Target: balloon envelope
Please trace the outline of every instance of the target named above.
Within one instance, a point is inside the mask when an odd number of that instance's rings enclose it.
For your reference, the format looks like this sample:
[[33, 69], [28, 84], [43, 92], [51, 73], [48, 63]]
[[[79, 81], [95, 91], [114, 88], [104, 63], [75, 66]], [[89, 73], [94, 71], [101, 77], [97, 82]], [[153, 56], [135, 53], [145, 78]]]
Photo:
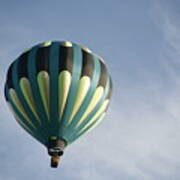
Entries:
[[104, 63], [102, 59], [94, 54], [88, 49], [76, 44], [69, 42], [46, 42], [35, 46], [22, 53], [11, 65], [7, 74], [7, 80], [5, 86], [5, 97], [18, 123], [30, 134], [36, 139], [46, 146], [47, 146], [49, 137], [57, 137], [64, 140], [67, 144], [71, 143], [83, 134], [92, 129], [101, 122], [106, 112], [109, 102], [111, 94], [112, 86], [111, 80]]

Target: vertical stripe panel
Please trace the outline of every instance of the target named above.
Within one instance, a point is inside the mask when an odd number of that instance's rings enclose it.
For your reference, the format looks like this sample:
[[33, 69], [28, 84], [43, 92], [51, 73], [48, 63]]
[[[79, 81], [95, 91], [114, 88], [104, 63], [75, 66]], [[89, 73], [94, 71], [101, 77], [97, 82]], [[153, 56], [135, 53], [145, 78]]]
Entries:
[[70, 116], [72, 112], [73, 104], [74, 106], [77, 90], [78, 82], [80, 78], [81, 74], [82, 62], [82, 51], [80, 47], [78, 45], [74, 44], [73, 45], [73, 64], [72, 75], [72, 79], [69, 93], [67, 101], [65, 108], [65, 111], [62, 118], [61, 125], [60, 130], [59, 128], [59, 133], [61, 137], [65, 138], [66, 136], [67, 131], [66, 130], [67, 121]]
[[51, 130], [50, 132], [51, 136], [57, 136], [58, 131], [59, 127], [58, 122], [58, 87], [58, 76], [59, 58], [59, 47], [60, 49], [59, 43], [53, 42], [51, 46], [50, 53], [49, 65], [50, 81], [50, 116]]
[[49, 121], [50, 119], [50, 114], [49, 99], [50, 93], [48, 92], [50, 92], [49, 88], [50, 90], [49, 83], [49, 73], [48, 75], [47, 71], [42, 71], [38, 73], [37, 78], [39, 89], [41, 97], [43, 102], [44, 108], [46, 112], [46, 114], [48, 118]]
[[36, 106], [38, 114], [40, 118], [42, 124], [42, 128], [38, 130], [41, 135], [42, 133], [44, 137], [48, 143], [48, 133], [45, 132], [48, 132], [49, 126], [48, 122], [48, 118], [47, 116], [44, 108], [42, 99], [40, 93], [37, 80], [37, 74], [36, 59], [36, 55], [38, 48], [38, 46], [34, 46], [36, 47], [33, 47], [29, 54], [28, 59], [28, 77], [32, 88], [32, 92], [33, 96], [36, 101]]
[[60, 72], [59, 76], [58, 80], [59, 79], [58, 85], [59, 101], [59, 120], [60, 122], [64, 111], [64, 109], [67, 99], [71, 83], [71, 73], [69, 71], [65, 71], [65, 70], [61, 72]]

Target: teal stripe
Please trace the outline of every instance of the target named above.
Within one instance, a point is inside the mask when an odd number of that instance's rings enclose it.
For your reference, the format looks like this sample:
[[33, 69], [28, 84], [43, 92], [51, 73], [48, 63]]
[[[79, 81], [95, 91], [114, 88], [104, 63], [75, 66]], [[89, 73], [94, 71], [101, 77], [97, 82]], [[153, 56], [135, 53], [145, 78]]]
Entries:
[[69, 142], [69, 144], [76, 140], [77, 139], [89, 130], [97, 121], [98, 119], [99, 121], [99, 117], [100, 118], [102, 114], [100, 115], [99, 115], [97, 119], [90, 125], [86, 128], [79, 134], [75, 134], [77, 135], [73, 137], [72, 136]]
[[81, 118], [88, 106], [93, 96], [95, 90], [98, 84], [100, 76], [101, 69], [100, 68], [100, 63], [97, 57], [93, 56], [94, 64], [94, 69], [93, 76], [91, 80], [91, 84], [87, 94], [79, 110], [75, 116], [72, 122], [69, 126], [65, 133], [66, 138], [69, 139], [73, 132], [76, 125]]
[[19, 58], [14, 64], [12, 71], [12, 74], [13, 84], [18, 97], [22, 105], [25, 110], [25, 111], [33, 124], [34, 124], [35, 127], [38, 128], [40, 127], [40, 125], [38, 121], [34, 115], [26, 101], [24, 96], [21, 90], [19, 85], [18, 72], [18, 64]]
[[45, 111], [42, 99], [40, 93], [38, 84], [37, 79], [37, 73], [36, 60], [36, 56], [38, 48], [38, 46], [36, 46], [31, 49], [31, 50], [28, 57], [28, 78], [30, 82], [32, 90], [32, 93], [35, 100], [37, 111], [38, 114], [42, 123], [42, 127], [43, 128], [39, 129], [39, 134], [43, 135], [47, 142], [48, 144], [48, 140], [49, 134], [48, 135], [49, 129], [48, 118]]
[[59, 65], [59, 54], [60, 44], [56, 42], [53, 42], [51, 46], [50, 53], [49, 67], [50, 77], [50, 116], [51, 130], [50, 135], [53, 136], [58, 136], [59, 124], [58, 117], [59, 119], [58, 110], [58, 83]]
[[74, 132], [70, 138], [69, 139], [70, 143], [71, 143], [79, 137], [78, 134], [79, 130], [80, 132], [81, 130], [93, 117], [97, 112], [105, 100], [108, 94], [109, 90], [110, 83], [109, 82], [109, 78], [108, 76], [108, 80], [106, 85], [104, 94], [102, 98], [101, 98], [99, 102], [94, 109], [82, 123]]
[[62, 120], [60, 122], [60, 127], [59, 131], [60, 137], [65, 139], [66, 141], [66, 137], [65, 135], [67, 134], [66, 129], [67, 121], [69, 118], [72, 112], [73, 104], [74, 106], [77, 90], [78, 82], [80, 78], [81, 74], [82, 62], [82, 51], [79, 45], [73, 44], [73, 64], [72, 75], [72, 79], [70, 88], [68, 96], [66, 105], [65, 106], [65, 111], [63, 115]]
[[[38, 132], [34, 129], [32, 127], [27, 121], [21, 114], [16, 107], [13, 102], [9, 94], [9, 91], [7, 85], [5, 87], [6, 95], [7, 93], [8, 102], [11, 104], [14, 111], [21, 121], [22, 123], [26, 124], [26, 125], [31, 131], [29, 131], [26, 127], [19, 123], [18, 124], [26, 131], [41, 143], [45, 145], [45, 144], [44, 140], [42, 136], [39, 136]], [[33, 133], [31, 133], [32, 130]]]

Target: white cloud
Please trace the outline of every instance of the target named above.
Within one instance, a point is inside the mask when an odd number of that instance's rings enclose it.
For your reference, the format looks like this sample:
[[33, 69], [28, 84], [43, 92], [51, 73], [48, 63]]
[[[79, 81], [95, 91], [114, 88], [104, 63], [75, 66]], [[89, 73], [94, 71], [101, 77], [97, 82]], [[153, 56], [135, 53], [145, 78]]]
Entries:
[[[161, 76], [161, 73], [146, 71], [147, 70], [143, 65], [140, 75], [143, 76], [145, 81], [134, 84], [125, 80], [125, 77], [119, 77], [119, 69], [115, 71], [113, 101], [107, 116], [102, 124], [93, 131], [80, 139], [69, 147], [62, 158], [62, 165], [55, 171], [49, 168], [49, 160], [44, 147], [37, 143], [18, 126], [8, 110], [3, 97], [3, 91], [1, 91], [0, 101], [1, 117], [1, 140], [4, 144], [0, 151], [1, 161], [5, 162], [0, 165], [0, 179], [10, 179], [8, 180], [21, 179], [52, 179], [56, 178], [86, 180], [90, 179], [105, 180], [113, 179], [134, 180], [145, 180], [178, 179], [180, 160], [180, 110], [180, 98], [179, 94], [180, 90], [180, 83], [178, 73], [176, 68], [179, 66], [180, 42], [179, 24], [172, 18], [173, 14], [168, 12], [161, 3], [154, 3], [153, 18], [163, 35], [162, 44], [162, 48], [158, 51], [162, 51], [161, 60], [167, 79]], [[17, 48], [19, 43], [16, 37], [17, 33], [21, 40], [21, 46], [25, 46], [24, 42], [31, 42], [31, 38], [34, 34], [23, 29], [18, 29], [12, 31], [9, 27], [7, 33], [11, 34], [16, 41], [12, 45], [3, 46], [0, 56], [4, 58], [10, 58], [9, 54], [17, 52]], [[3, 61], [4, 65], [3, 74], [0, 78], [0, 82], [7, 68], [7, 62]], [[110, 67], [117, 69], [115, 60]], [[1, 35], [7, 31], [5, 29], [0, 31]], [[120, 84], [120, 82], [126, 82], [126, 85]], [[176, 174], [177, 178], [173, 175]]]

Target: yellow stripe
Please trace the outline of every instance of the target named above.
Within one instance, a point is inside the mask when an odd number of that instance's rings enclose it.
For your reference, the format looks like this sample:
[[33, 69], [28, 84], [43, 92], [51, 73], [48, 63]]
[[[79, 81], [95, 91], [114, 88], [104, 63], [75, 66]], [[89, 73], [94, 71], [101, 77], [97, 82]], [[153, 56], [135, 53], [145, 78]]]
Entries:
[[61, 42], [61, 45], [67, 47], [72, 47], [72, 43], [68, 41], [63, 41], [65, 42]]
[[21, 103], [20, 102], [15, 90], [11, 88], [10, 90], [9, 88], [9, 93], [12, 100], [14, 104], [18, 110], [22, 115], [35, 130], [36, 128], [29, 118], [24, 109]]
[[27, 102], [36, 118], [39, 122], [41, 124], [40, 118], [39, 117], [36, 111], [36, 107], [33, 96], [31, 86], [29, 80], [26, 78], [24, 77], [20, 79], [20, 87]]
[[80, 126], [81, 124], [84, 120], [92, 111], [95, 107], [103, 95], [104, 91], [104, 88], [101, 86], [99, 86], [95, 91], [93, 97], [88, 106], [85, 112], [77, 124], [76, 127]]
[[85, 125], [81, 131], [82, 131], [95, 122], [98, 117], [102, 115], [107, 108], [109, 103], [109, 100], [108, 99], [104, 101], [104, 102], [96, 113], [90, 121]]
[[68, 95], [71, 82], [71, 73], [68, 71], [62, 71], [59, 75], [58, 81], [58, 85], [59, 101], [59, 114], [60, 118], [62, 117], [64, 109]]
[[88, 48], [84, 46], [81, 46], [81, 47], [84, 51], [88, 53], [92, 53], [92, 51]]
[[73, 107], [73, 109], [70, 117], [68, 121], [68, 124], [70, 124], [75, 115], [79, 109], [81, 105], [82, 104], [84, 99], [86, 96], [89, 89], [91, 80], [90, 79], [88, 76], [85, 76], [83, 77], [79, 80], [78, 89], [76, 96], [75, 103]]
[[43, 47], [47, 47], [51, 45], [53, 43], [50, 41], [43, 43], [42, 47], [43, 45]]
[[44, 71], [40, 71], [42, 72], [39, 72], [37, 77], [38, 83], [39, 88], [41, 96], [43, 103], [48, 119], [49, 121], [50, 117], [50, 113], [49, 98], [49, 76], [48, 72]]
[[14, 116], [14, 117], [19, 124], [21, 125], [33, 134], [33, 132], [29, 129], [30, 128], [25, 125], [27, 124], [25, 124], [20, 120], [18, 116], [13, 109], [12, 105], [11, 104], [7, 102], [7, 104], [9, 108]]
[[[88, 133], [89, 132], [101, 123], [104, 118], [106, 114], [107, 113], [103, 113], [100, 117], [95, 123], [95, 124], [86, 131], [83, 133]], [[83, 132], [84, 128], [79, 132], [78, 133], [77, 135], [79, 135]]]

